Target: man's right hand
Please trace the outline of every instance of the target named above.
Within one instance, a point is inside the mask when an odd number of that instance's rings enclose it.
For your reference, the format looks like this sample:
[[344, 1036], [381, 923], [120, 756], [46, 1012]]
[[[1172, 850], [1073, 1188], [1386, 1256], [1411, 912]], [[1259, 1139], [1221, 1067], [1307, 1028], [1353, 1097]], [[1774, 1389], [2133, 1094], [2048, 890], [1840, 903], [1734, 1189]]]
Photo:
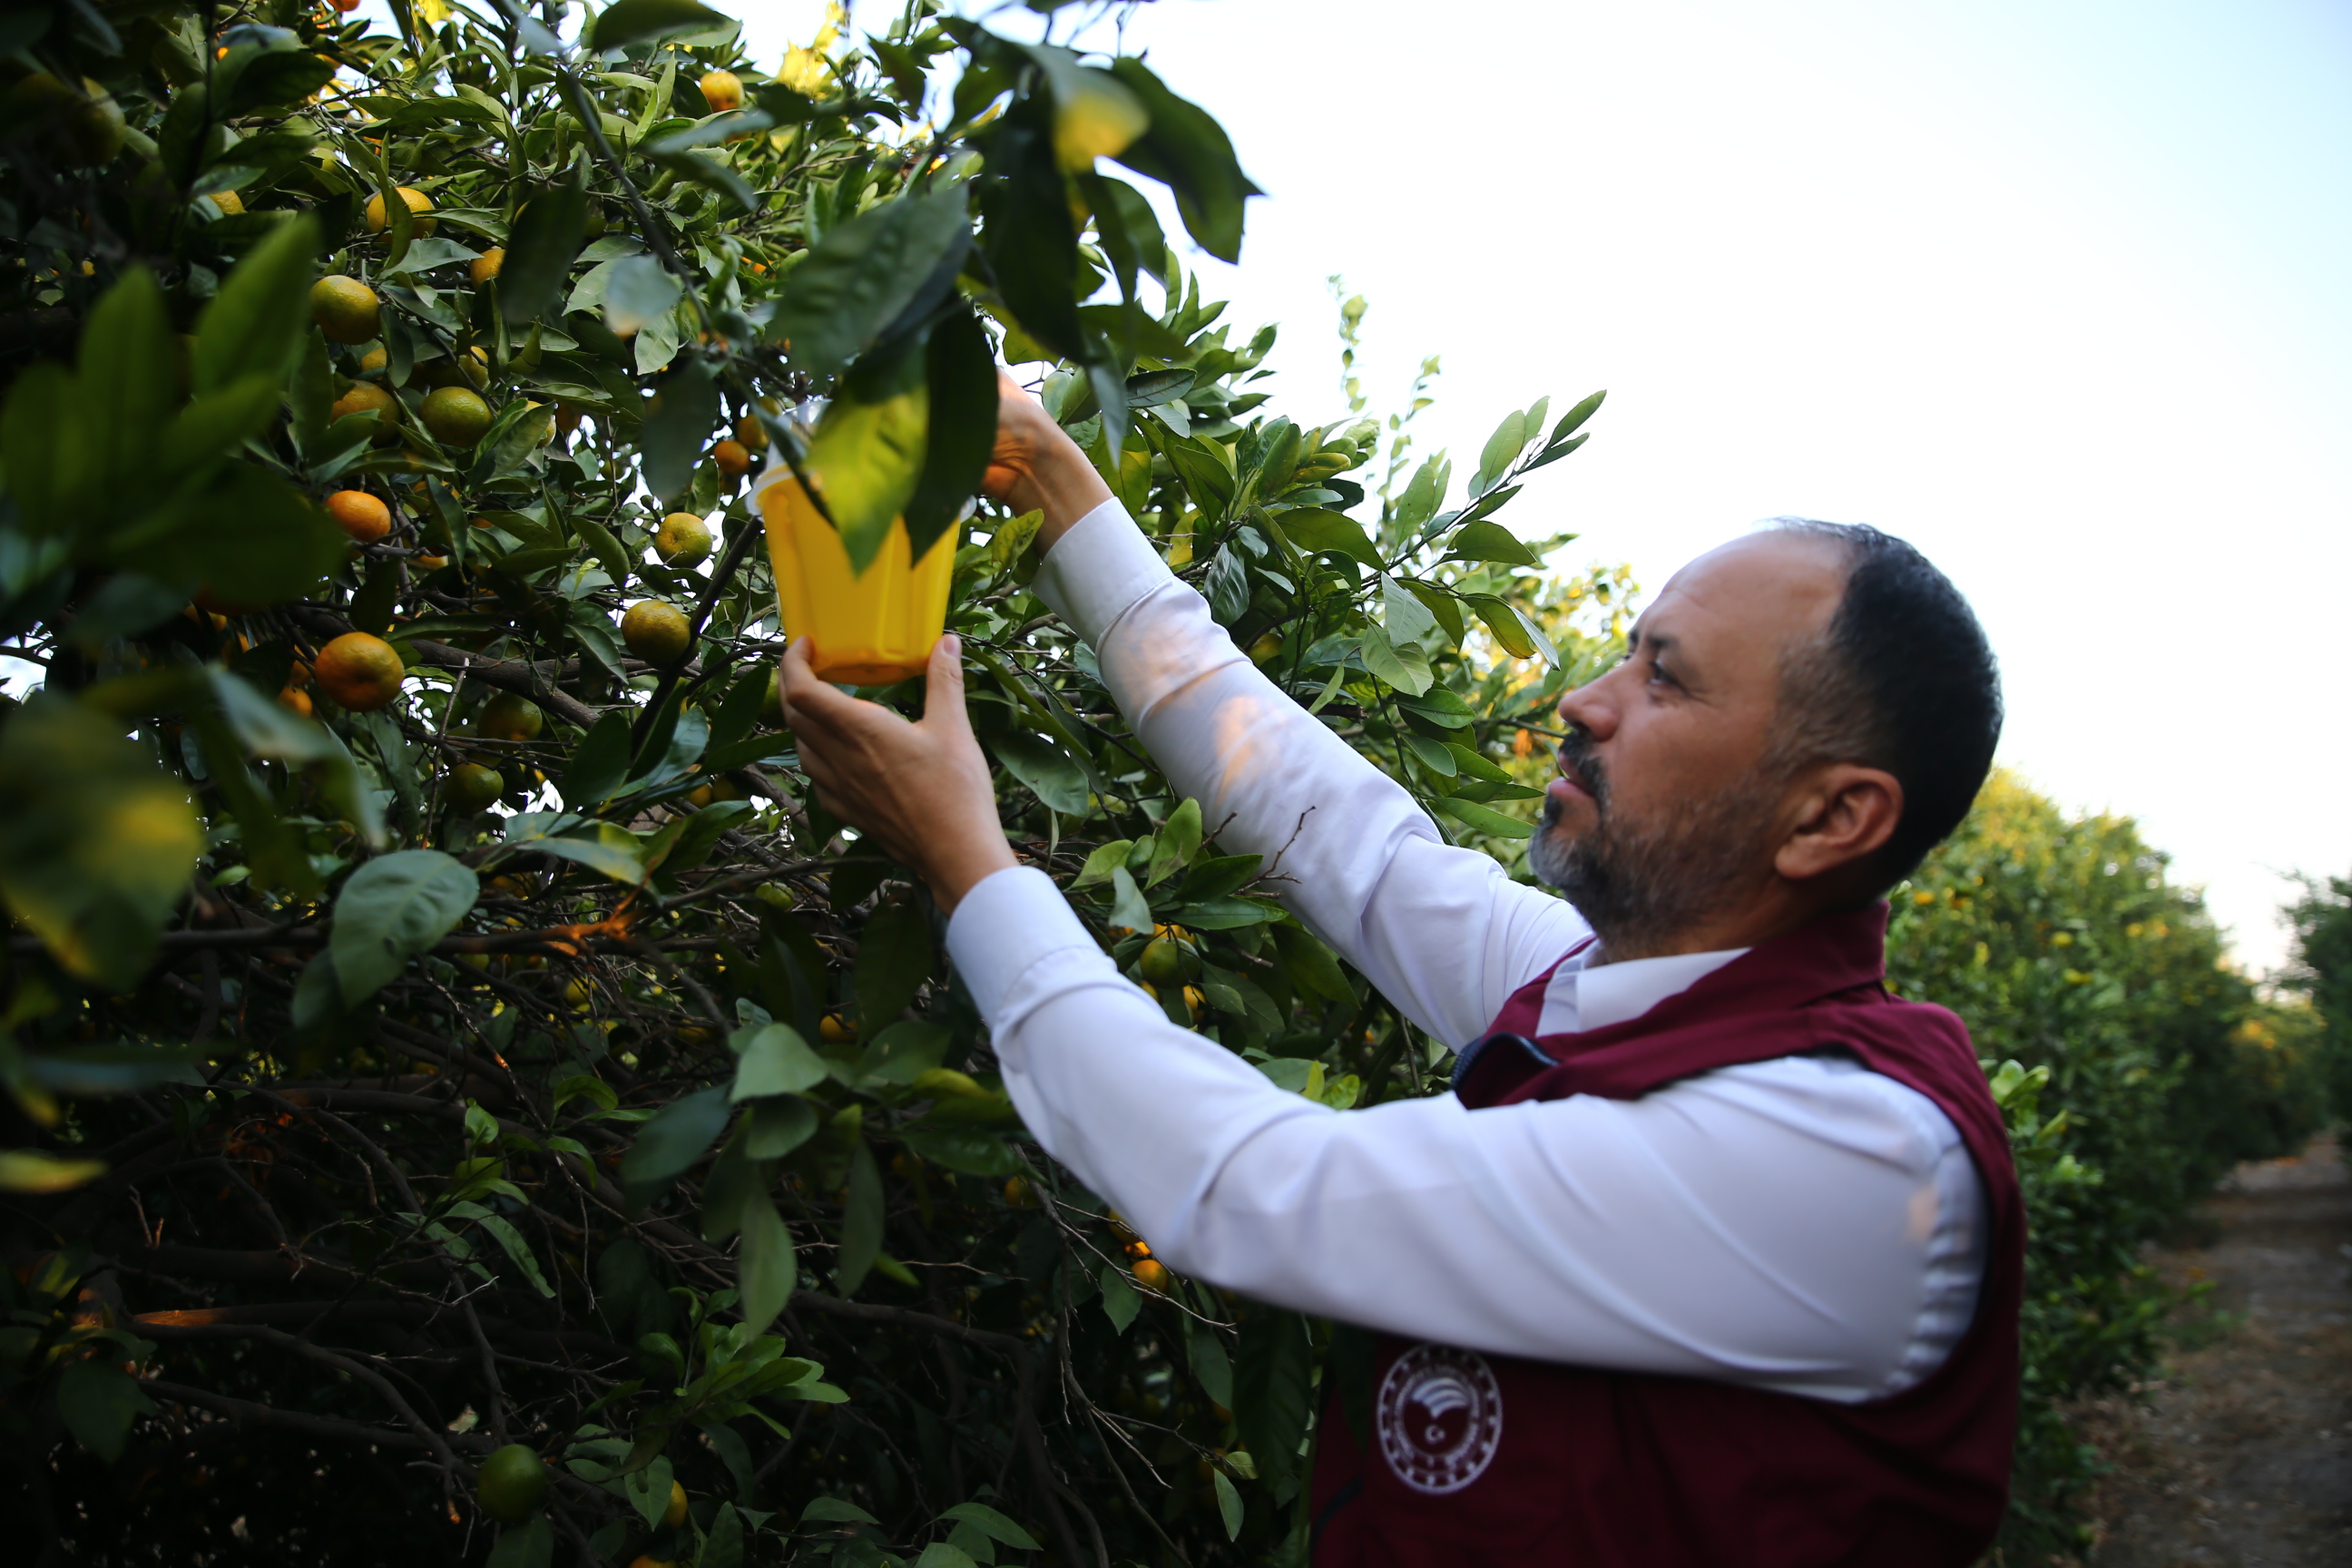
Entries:
[[1041, 555], [1074, 523], [1113, 496], [1092, 463], [1039, 402], [1000, 369], [1000, 415], [996, 441], [982, 485], [986, 494], [1020, 512], [1041, 510], [1045, 515], [1036, 543]]

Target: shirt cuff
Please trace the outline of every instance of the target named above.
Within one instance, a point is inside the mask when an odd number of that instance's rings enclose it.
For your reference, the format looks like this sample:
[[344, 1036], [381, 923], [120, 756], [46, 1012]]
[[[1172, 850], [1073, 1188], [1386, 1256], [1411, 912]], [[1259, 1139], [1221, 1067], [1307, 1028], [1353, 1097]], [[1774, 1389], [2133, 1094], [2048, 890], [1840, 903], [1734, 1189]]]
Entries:
[[1041, 568], [1030, 587], [1091, 646], [1099, 647], [1103, 636], [1137, 603], [1174, 578], [1156, 548], [1115, 499], [1103, 502], [1071, 526], [1044, 556]]
[[1049, 877], [1037, 868], [1004, 868], [984, 878], [963, 897], [948, 922], [948, 954], [992, 1031], [1002, 1037], [1054, 988], [1023, 982], [1044, 978], [1040, 967], [1055, 959], [1078, 970], [1107, 969], [1113, 983], [1120, 977]]

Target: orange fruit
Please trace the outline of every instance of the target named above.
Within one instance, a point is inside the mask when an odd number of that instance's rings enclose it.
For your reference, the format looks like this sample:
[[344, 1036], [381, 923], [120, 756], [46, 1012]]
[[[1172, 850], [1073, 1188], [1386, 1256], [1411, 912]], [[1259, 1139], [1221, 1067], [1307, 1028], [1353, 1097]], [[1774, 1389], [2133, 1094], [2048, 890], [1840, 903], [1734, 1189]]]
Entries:
[[[433, 204], [425, 194], [415, 187], [397, 187], [399, 195], [414, 216], [413, 232], [418, 237], [431, 235], [437, 226], [437, 221], [429, 216]], [[379, 192], [370, 197], [365, 208], [364, 218], [366, 227], [371, 234], [383, 233], [388, 226], [387, 210], [383, 194]]]
[[499, 276], [506, 251], [504, 247], [493, 247], [468, 264], [468, 277], [478, 286]]
[[91, 167], [110, 162], [124, 145], [125, 121], [121, 109], [97, 81], [85, 77], [78, 89], [48, 72], [37, 72], [21, 79], [11, 90], [13, 119], [29, 124], [38, 148], [49, 160], [67, 167]]
[[769, 439], [766, 430], [756, 416], [747, 413], [737, 421], [734, 426], [735, 439], [749, 451], [756, 452], [766, 449]]
[[828, 1044], [842, 1044], [853, 1042], [858, 1037], [856, 1026], [837, 1014], [826, 1014], [820, 1020], [820, 1034], [822, 1041]]
[[435, 387], [468, 386], [478, 390], [487, 386], [488, 380], [488, 356], [485, 349], [477, 344], [464, 353], [452, 358], [436, 361], [425, 370], [425, 376], [428, 385]]
[[384, 374], [388, 367], [388, 352], [380, 345], [369, 350], [362, 358], [359, 368], [360, 375], [373, 378]]
[[451, 769], [446, 781], [446, 800], [457, 810], [470, 813], [485, 809], [503, 794], [505, 782], [500, 772], [482, 764], [467, 763]]
[[583, 411], [577, 405], [559, 400], [554, 422], [556, 431], [561, 437], [568, 438], [582, 422]]
[[242, 215], [246, 210], [240, 195], [234, 192], [220, 192], [210, 195], [206, 199], [212, 203], [219, 213], [225, 216]]
[[311, 288], [310, 299], [311, 317], [331, 342], [353, 345], [377, 337], [381, 323], [381, 300], [374, 291], [362, 281], [339, 273], [319, 279]]
[[740, 108], [743, 100], [743, 89], [740, 78], [732, 72], [722, 69], [715, 69], [700, 77], [698, 85], [705, 100], [713, 113], [730, 112]]
[[1164, 1265], [1150, 1258], [1145, 1258], [1133, 1264], [1130, 1272], [1138, 1284], [1155, 1293], [1165, 1294], [1172, 1288], [1173, 1277]]
[[667, 1504], [663, 1516], [663, 1523], [674, 1531], [683, 1523], [687, 1516], [688, 1500], [683, 1485], [674, 1480]]
[[485, 739], [526, 742], [538, 738], [544, 727], [544, 715], [540, 707], [530, 700], [515, 693], [502, 693], [490, 700], [482, 710], [477, 724], [477, 733]]
[[1040, 1207], [1040, 1201], [1031, 1184], [1023, 1177], [1016, 1175], [1006, 1180], [1003, 1189], [1004, 1200], [1009, 1206], [1024, 1209]]
[[741, 800], [746, 798], [746, 792], [730, 778], [720, 776], [688, 792], [684, 798], [691, 805], [699, 807], [720, 802]]
[[309, 717], [314, 712], [311, 700], [307, 692], [289, 686], [278, 692], [276, 700], [278, 704], [302, 716]]
[[319, 688], [341, 706], [354, 711], [370, 711], [385, 707], [398, 697], [404, 671], [398, 653], [382, 638], [356, 630], [334, 638], [320, 649], [313, 669]]
[[386, 444], [396, 438], [399, 405], [393, 394], [383, 387], [365, 383], [354, 384], [330, 407], [331, 421], [355, 415], [372, 416], [379, 426], [373, 438], [378, 445]]
[[451, 446], [470, 447], [479, 440], [491, 423], [492, 415], [488, 405], [477, 392], [464, 386], [445, 386], [432, 392], [425, 399], [422, 410], [423, 424], [437, 440]]
[[478, 1499], [486, 1512], [502, 1523], [519, 1523], [539, 1510], [548, 1489], [547, 1468], [540, 1455], [523, 1444], [509, 1444], [495, 1452], [485, 1461], [478, 1481]]
[[741, 478], [750, 471], [752, 464], [750, 453], [742, 443], [732, 439], [724, 439], [715, 445], [712, 455], [722, 474], [730, 479]]
[[349, 489], [331, 494], [326, 502], [326, 510], [331, 518], [352, 539], [362, 543], [373, 542], [383, 538], [392, 529], [392, 517], [384, 502], [366, 491]]
[[624, 642], [631, 654], [654, 665], [666, 666], [681, 662], [689, 651], [692, 638], [687, 616], [676, 606], [661, 600], [646, 599], [631, 605], [623, 617], [621, 630]]
[[447, 558], [442, 555], [431, 554], [420, 554], [414, 558], [414, 564], [420, 570], [425, 572], [438, 571], [448, 564]]
[[656, 1559], [648, 1554], [641, 1554], [632, 1561], [628, 1568], [676, 1568], [675, 1564], [668, 1561]]
[[689, 567], [706, 559], [711, 552], [712, 536], [709, 529], [699, 516], [683, 511], [667, 514], [653, 538], [653, 547], [666, 564], [679, 568]]

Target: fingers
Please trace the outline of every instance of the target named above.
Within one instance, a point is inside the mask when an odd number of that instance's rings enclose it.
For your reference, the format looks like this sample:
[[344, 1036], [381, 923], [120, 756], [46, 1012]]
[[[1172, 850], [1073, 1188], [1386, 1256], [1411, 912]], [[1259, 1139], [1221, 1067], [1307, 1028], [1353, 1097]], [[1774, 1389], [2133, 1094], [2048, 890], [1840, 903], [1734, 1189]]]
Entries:
[[786, 709], [788, 724], [796, 731], [812, 722], [822, 731], [838, 733], [856, 722], [861, 710], [874, 707], [838, 690], [817, 677], [810, 667], [811, 641], [806, 636], [793, 639], [780, 666], [780, 692]]
[[923, 725], [953, 736], [970, 733], [970, 721], [965, 700], [965, 680], [961, 664], [960, 638], [951, 633], [939, 638], [928, 660]]

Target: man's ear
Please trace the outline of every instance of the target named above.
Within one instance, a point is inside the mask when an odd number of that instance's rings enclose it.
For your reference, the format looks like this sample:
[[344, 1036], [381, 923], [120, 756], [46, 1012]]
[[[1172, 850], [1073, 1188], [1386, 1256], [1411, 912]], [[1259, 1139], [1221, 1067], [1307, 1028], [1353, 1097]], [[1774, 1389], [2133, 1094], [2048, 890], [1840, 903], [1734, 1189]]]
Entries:
[[1790, 881], [1805, 881], [1829, 875], [1866, 859], [1891, 840], [1903, 812], [1904, 795], [1901, 784], [1887, 771], [1848, 763], [1828, 764], [1806, 780], [1794, 794], [1795, 817], [1775, 856], [1775, 869]]

